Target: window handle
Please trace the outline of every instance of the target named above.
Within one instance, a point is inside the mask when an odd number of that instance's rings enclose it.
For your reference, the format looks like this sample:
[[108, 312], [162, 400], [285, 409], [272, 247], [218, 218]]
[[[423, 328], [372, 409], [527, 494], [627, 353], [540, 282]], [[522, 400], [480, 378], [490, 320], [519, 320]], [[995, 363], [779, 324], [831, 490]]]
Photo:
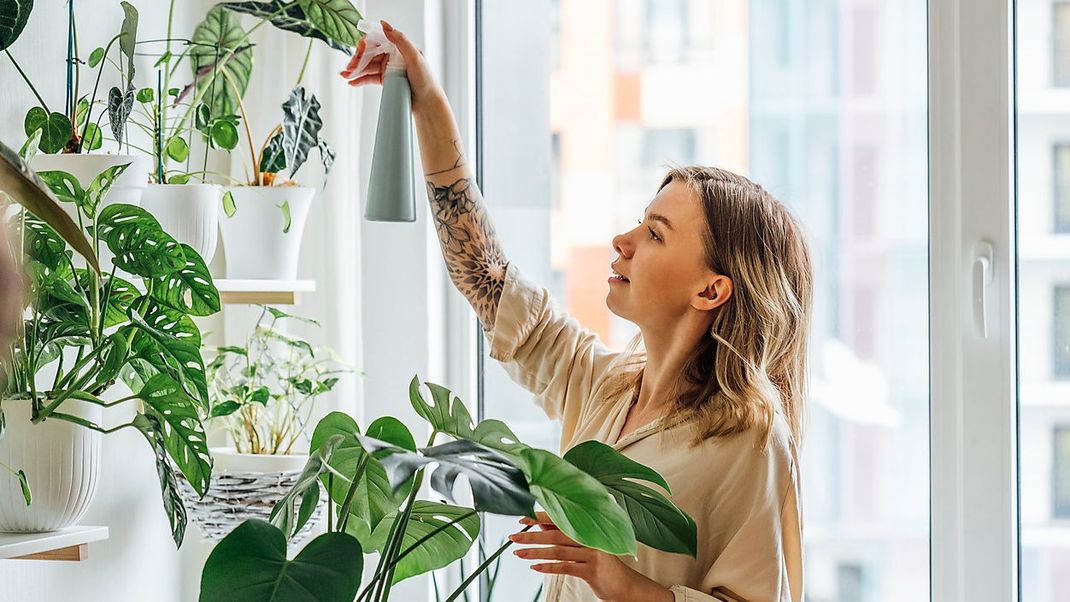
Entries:
[[975, 246], [972, 272], [974, 319], [975, 329], [981, 338], [988, 338], [988, 315], [987, 307], [988, 303], [989, 287], [994, 277], [993, 257], [994, 253], [992, 244], [986, 241], [980, 241]]

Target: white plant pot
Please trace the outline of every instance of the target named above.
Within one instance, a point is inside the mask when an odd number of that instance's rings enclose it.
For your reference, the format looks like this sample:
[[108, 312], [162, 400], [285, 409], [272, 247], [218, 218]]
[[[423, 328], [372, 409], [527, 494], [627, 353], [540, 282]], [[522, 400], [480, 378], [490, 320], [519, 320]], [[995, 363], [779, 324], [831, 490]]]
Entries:
[[[223, 211], [219, 211], [219, 221], [226, 261], [227, 279], [296, 280], [300, 247], [306, 220], [316, 189], [308, 187], [268, 186], [225, 187], [234, 197], [236, 212], [230, 218]], [[289, 206], [291, 223], [289, 232], [284, 232], [285, 219], [282, 207], [286, 202]]]
[[[85, 515], [97, 490], [101, 464], [101, 433], [59, 419], [48, 419], [37, 425], [30, 423], [31, 409], [29, 400], [6, 400], [1, 403], [6, 422], [6, 431], [0, 439], [0, 461], [13, 469], [25, 471], [32, 495], [32, 503], [27, 507], [17, 477], [6, 471], [0, 472], [0, 532], [45, 532], [61, 529], [75, 524]], [[99, 423], [102, 416], [102, 407], [77, 400], [67, 400], [62, 405], [63, 411]]]
[[179, 241], [188, 245], [198, 252], [206, 263], [210, 263], [216, 249], [218, 237], [218, 208], [220, 203], [221, 187], [217, 185], [199, 184], [149, 184], [142, 195], [141, 206], [158, 220], [165, 231]]
[[[199, 497], [184, 477], [176, 471], [181, 493], [191, 521], [197, 525], [202, 535], [209, 540], [220, 540], [244, 521], [254, 517], [267, 521], [275, 505], [294, 485], [308, 459], [305, 454], [278, 455], [239, 454], [231, 447], [214, 447], [209, 450], [214, 460], [213, 472], [209, 490], [203, 498]], [[322, 515], [326, 492], [321, 489], [320, 502], [309, 521], [292, 540], [295, 544], [307, 537]]]
[[[38, 154], [29, 162], [34, 171], [44, 171], [57, 170], [69, 173], [77, 178], [83, 188], [87, 188], [98, 175], [107, 168], [127, 163], [131, 164], [116, 181], [98, 207], [98, 211], [111, 204], [122, 203], [140, 206], [142, 195], [148, 183], [148, 174], [151, 170], [151, 161], [147, 156], [129, 155], [85, 154], [60, 154], [52, 155]], [[102, 271], [107, 272], [111, 270], [113, 254], [102, 243], [99, 260]], [[59, 203], [74, 220], [78, 222], [77, 209], [72, 203]]]

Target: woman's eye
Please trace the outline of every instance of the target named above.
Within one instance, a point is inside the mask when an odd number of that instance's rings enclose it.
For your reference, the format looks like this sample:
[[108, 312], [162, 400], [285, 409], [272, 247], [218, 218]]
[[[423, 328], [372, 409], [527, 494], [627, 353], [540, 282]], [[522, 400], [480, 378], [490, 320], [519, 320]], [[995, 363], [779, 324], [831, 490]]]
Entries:
[[660, 238], [653, 229], [648, 227], [649, 232], [652, 239], [658, 241], [662, 240]]

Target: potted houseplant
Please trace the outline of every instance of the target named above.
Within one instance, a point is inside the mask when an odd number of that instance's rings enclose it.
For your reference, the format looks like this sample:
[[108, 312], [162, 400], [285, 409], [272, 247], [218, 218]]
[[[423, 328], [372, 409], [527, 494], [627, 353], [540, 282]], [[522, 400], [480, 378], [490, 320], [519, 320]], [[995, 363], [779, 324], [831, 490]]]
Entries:
[[[15, 20], [0, 27], [0, 47], [33, 93], [38, 102], [25, 115], [24, 128], [28, 138], [23, 155], [31, 158], [31, 166], [38, 171], [57, 170], [72, 174], [84, 188], [100, 173], [119, 165], [131, 165], [113, 184], [107, 202], [138, 204], [147, 181], [149, 162], [145, 156], [131, 154], [126, 134], [128, 118], [133, 99], [132, 83], [135, 71], [134, 60], [138, 20], [138, 11], [126, 1], [121, 3], [125, 15], [119, 33], [110, 40], [106, 47], [94, 49], [84, 65], [76, 43], [75, 1], [68, 2], [68, 24], [66, 74], [66, 97], [61, 110], [57, 110], [42, 97], [26, 72], [20, 67], [9, 48], [20, 36], [31, 14], [33, 2], [29, 0], [0, 0], [0, 13], [18, 16]], [[100, 85], [105, 63], [115, 64], [119, 71], [120, 85], [110, 88], [106, 101], [101, 93]], [[116, 142], [118, 153], [90, 152], [102, 150], [107, 136], [100, 123], [107, 114], [111, 138]], [[82, 94], [80, 86], [83, 67], [96, 71], [91, 94]], [[110, 56], [117, 45], [120, 56], [118, 62]]]
[[[209, 105], [214, 114], [239, 113], [249, 160], [243, 183], [225, 187], [220, 225], [227, 266], [227, 278], [294, 280], [304, 225], [316, 188], [298, 185], [294, 178], [314, 148], [319, 152], [325, 172], [329, 172], [335, 156], [330, 146], [321, 137], [320, 101], [301, 85], [313, 42], [318, 39], [334, 48], [348, 53], [362, 35], [355, 27], [361, 16], [349, 0], [268, 1], [224, 2], [212, 9], [194, 35], [194, 41], [218, 40], [217, 48], [192, 60], [197, 90], [212, 88]], [[308, 37], [309, 49], [290, 95], [282, 106], [282, 119], [258, 146], [255, 142], [243, 102], [252, 67], [252, 48], [248, 44], [249, 33], [266, 23]], [[261, 18], [254, 27], [245, 33], [235, 13], [250, 14]]]
[[[201, 601], [283, 601], [302, 593], [323, 601], [388, 601], [393, 583], [449, 565], [464, 557], [478, 537], [483, 513], [533, 516], [536, 501], [564, 533], [581, 544], [615, 554], [634, 554], [638, 542], [667, 552], [697, 554], [697, 531], [694, 521], [662, 494], [669, 486], [657, 472], [625, 457], [609, 446], [592, 440], [574, 447], [563, 457], [522, 444], [503, 422], [489, 419], [474, 425], [463, 403], [444, 387], [426, 382], [434, 401], [428, 404], [415, 377], [408, 388], [413, 409], [433, 427], [428, 446], [418, 450], [410, 431], [396, 418], [384, 417], [371, 422], [363, 434], [351, 417], [336, 411], [321, 420], [313, 435], [314, 451], [294, 487], [276, 506], [269, 522], [248, 520], [217, 544], [202, 570]], [[328, 492], [328, 532], [312, 540], [292, 561], [286, 558], [286, 540], [302, 527], [316, 505], [322, 486]], [[452, 502], [456, 477], [464, 474], [471, 485], [472, 507], [416, 499], [425, 471], [435, 492]], [[512, 544], [501, 544], [446, 600], [452, 602]], [[379, 552], [379, 560], [369, 582], [360, 590], [364, 553]]]
[[[210, 448], [216, 465], [211, 490], [202, 499], [182, 478], [183, 492], [191, 508], [191, 515], [205, 537], [218, 540], [247, 518], [267, 519], [274, 505], [292, 486], [308, 459], [309, 434], [307, 427], [316, 399], [334, 388], [340, 376], [353, 371], [337, 361], [331, 349], [313, 346], [305, 339], [287, 334], [281, 328], [284, 322], [295, 320], [315, 324], [313, 320], [291, 315], [272, 307], [263, 307], [255, 328], [242, 346], [226, 346], [217, 348], [215, 357], [207, 364], [210, 404], [207, 425], [223, 427], [231, 445]], [[302, 536], [312, 528], [311, 520]]]
[[[130, 166], [123, 164], [108, 168], [83, 189], [74, 175], [56, 170], [38, 174], [56, 199], [74, 205], [80, 223], [91, 236], [88, 242], [78, 227], [56, 231], [31, 211], [8, 212], [16, 235], [13, 241], [24, 254], [29, 293], [18, 335], [3, 356], [4, 387], [0, 409], [5, 415], [6, 432], [0, 440], [0, 461], [9, 466], [21, 465], [25, 481], [0, 480], [0, 530], [29, 531], [58, 529], [75, 522], [88, 506], [98, 478], [100, 435], [131, 428], [144, 434], [157, 465], [165, 509], [176, 545], [181, 545], [187, 517], [171, 467], [172, 462], [202, 495], [208, 489], [212, 464], [198, 410], [208, 408], [207, 383], [200, 353], [200, 331], [191, 317], [214, 314], [220, 307], [219, 296], [201, 256], [163, 231], [155, 219], [138, 206], [122, 203], [104, 204], [111, 187]], [[112, 427], [102, 426], [105, 409], [124, 406], [133, 418]], [[98, 272], [96, 257], [105, 246], [115, 255], [110, 272]], [[28, 485], [35, 502], [21, 505], [10, 492]], [[76, 267], [72, 248], [84, 255], [88, 268]], [[65, 504], [76, 485], [78, 504]], [[116, 392], [118, 381], [124, 381], [130, 393]], [[133, 283], [115, 274], [120, 269], [133, 276]], [[70, 455], [52, 453], [57, 449], [71, 451]]]

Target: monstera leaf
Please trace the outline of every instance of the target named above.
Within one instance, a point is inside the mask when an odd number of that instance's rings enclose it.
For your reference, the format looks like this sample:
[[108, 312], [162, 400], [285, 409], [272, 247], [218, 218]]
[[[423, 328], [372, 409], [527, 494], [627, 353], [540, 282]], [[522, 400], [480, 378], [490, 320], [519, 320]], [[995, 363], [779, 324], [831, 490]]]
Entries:
[[176, 381], [166, 374], [158, 374], [149, 380], [139, 392], [138, 397], [154, 412], [162, 426], [165, 447], [178, 468], [187, 479], [197, 493], [203, 496], [208, 491], [213, 463], [209, 451], [204, 430], [198, 416], [194, 400], [187, 395]]
[[25, 27], [33, 7], [33, 0], [0, 0], [0, 50], [6, 50], [18, 39]]
[[115, 255], [113, 262], [120, 269], [147, 278], [160, 278], [182, 269], [187, 262], [180, 244], [164, 231], [152, 215], [140, 207], [122, 203], [116, 203], [103, 208], [98, 219], [98, 235]]
[[0, 143], [0, 190], [47, 224], [77, 252], [84, 257], [89, 265], [99, 272], [99, 267], [95, 253], [82, 231], [74, 221], [63, 209], [56, 198], [45, 184], [12, 149]]
[[292, 90], [289, 98], [282, 106], [284, 114], [283, 125], [283, 148], [286, 164], [290, 171], [291, 179], [305, 162], [311, 149], [319, 146], [319, 133], [323, 125], [319, 112], [322, 106], [314, 94], [307, 95], [303, 86], [297, 86]]
[[180, 242], [181, 255], [185, 258], [183, 265], [176, 270], [155, 279], [152, 288], [152, 295], [164, 304], [194, 316], [207, 316], [218, 312], [221, 306], [220, 296], [209, 271], [202, 257], [189, 245]]
[[264, 521], [252, 519], [241, 524], [217, 545], [207, 559], [202, 573], [199, 600], [205, 602], [352, 602], [357, 595], [363, 568], [363, 551], [358, 541], [346, 534], [335, 532], [322, 534], [311, 541], [290, 561], [287, 555], [287, 539], [279, 529]]
[[333, 435], [311, 453], [301, 473], [292, 487], [274, 506], [270, 515], [271, 524], [281, 530], [288, 539], [296, 535], [311, 517], [319, 502], [320, 493], [319, 478], [330, 469], [329, 460], [343, 439], [343, 435]]
[[244, 95], [250, 80], [253, 64], [252, 48], [248, 43], [236, 16], [218, 4], [210, 10], [205, 18], [194, 31], [190, 53], [194, 82], [177, 96], [176, 103], [181, 101], [194, 87], [209, 109], [212, 116], [221, 117], [237, 112], [239, 98]]
[[175, 474], [170, 465], [167, 458], [166, 438], [163, 425], [159, 418], [154, 414], [138, 414], [132, 423], [145, 437], [153, 449], [157, 471], [160, 482], [164, 508], [170, 522], [172, 536], [177, 548], [180, 548], [184, 538], [184, 534], [187, 523], [187, 514], [179, 491]]
[[[403, 535], [400, 548], [402, 552], [410, 550], [397, 564], [392, 582], [397, 583], [407, 578], [445, 567], [451, 563], [465, 556], [480, 533], [480, 523], [478, 513], [470, 508], [427, 501], [417, 500], [414, 504]], [[393, 512], [380, 522], [371, 536], [369, 548], [382, 553], [398, 513]]]
[[341, 43], [332, 39], [312, 22], [308, 18], [301, 6], [291, 0], [271, 0], [263, 1], [224, 2], [219, 5], [232, 11], [254, 15], [263, 18], [270, 17], [270, 22], [276, 27], [282, 30], [292, 32], [302, 36], [321, 40], [334, 49], [350, 54], [352, 44]]

